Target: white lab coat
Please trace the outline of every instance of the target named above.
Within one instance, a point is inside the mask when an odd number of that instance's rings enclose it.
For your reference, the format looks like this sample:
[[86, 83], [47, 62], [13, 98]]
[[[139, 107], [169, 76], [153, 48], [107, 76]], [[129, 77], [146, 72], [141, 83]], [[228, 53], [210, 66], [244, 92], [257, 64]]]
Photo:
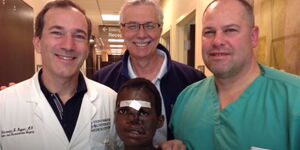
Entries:
[[70, 143], [68, 140], [61, 125], [51, 107], [47, 101], [40, 88], [38, 80], [38, 72], [32, 78], [8, 88], [0, 92], [0, 142], [0, 150], [91, 150], [99, 150], [118, 149], [117, 147], [120, 143], [119, 139], [116, 134], [114, 123], [114, 114], [116, 95], [114, 91], [105, 86], [90, 80], [85, 77], [85, 81], [88, 89], [87, 93], [84, 95], [79, 116]]

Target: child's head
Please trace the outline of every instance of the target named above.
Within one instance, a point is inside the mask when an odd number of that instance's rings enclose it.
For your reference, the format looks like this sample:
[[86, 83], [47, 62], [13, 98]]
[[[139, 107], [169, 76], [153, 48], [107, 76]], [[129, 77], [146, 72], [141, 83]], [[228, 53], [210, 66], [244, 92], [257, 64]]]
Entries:
[[154, 84], [147, 80], [142, 78], [138, 78], [127, 81], [120, 89], [117, 98], [115, 116], [115, 120], [117, 132], [120, 137], [124, 142], [125, 146], [146, 146], [150, 144], [152, 145], [152, 140], [155, 133], [156, 129], [162, 127], [164, 120], [163, 116], [161, 114], [161, 98], [159, 93]]

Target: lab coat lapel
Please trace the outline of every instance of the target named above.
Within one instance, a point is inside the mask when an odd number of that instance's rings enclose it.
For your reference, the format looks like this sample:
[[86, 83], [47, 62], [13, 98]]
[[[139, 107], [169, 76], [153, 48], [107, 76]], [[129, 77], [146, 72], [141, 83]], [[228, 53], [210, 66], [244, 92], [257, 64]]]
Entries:
[[46, 140], [54, 140], [49, 138], [53, 137], [57, 138], [55, 139], [61, 141], [65, 147], [68, 147], [69, 142], [60, 123], [57, 118], [46, 98], [40, 88], [38, 80], [38, 76], [36, 72], [35, 76], [32, 81], [32, 84], [34, 87], [36, 89], [31, 91], [31, 99], [27, 101], [30, 103], [34, 103], [32, 104], [35, 105], [33, 109], [34, 113], [35, 116], [39, 118], [37, 122], [42, 129], [45, 135], [44, 135]]
[[96, 111], [96, 107], [93, 102], [95, 101], [98, 95], [96, 90], [90, 87], [90, 86], [87, 80], [85, 79], [88, 91], [87, 92], [84, 96], [82, 102], [79, 116], [78, 117], [75, 129], [72, 136], [71, 143], [71, 144], [82, 141], [80, 137], [84, 137], [87, 138], [90, 136], [91, 128], [91, 121], [95, 115], [97, 110]]

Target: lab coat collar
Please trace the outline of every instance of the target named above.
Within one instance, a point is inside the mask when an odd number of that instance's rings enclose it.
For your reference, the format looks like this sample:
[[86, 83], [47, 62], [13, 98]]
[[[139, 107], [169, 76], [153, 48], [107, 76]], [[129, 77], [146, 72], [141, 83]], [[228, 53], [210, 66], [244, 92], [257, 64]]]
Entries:
[[[92, 103], [97, 99], [98, 95], [98, 91], [96, 91], [95, 87], [94, 89], [90, 83], [91, 81], [84, 76], [84, 79], [86, 83], [87, 89], [87, 91], [84, 96], [82, 101], [81, 108], [77, 121], [76, 126], [74, 131], [70, 142], [68, 141], [67, 136], [66, 136], [62, 127], [54, 113], [46, 98], [41, 90], [38, 79], [38, 71], [30, 80], [30, 85], [32, 86], [27, 88], [33, 88], [33, 90], [30, 90], [29, 98], [25, 98], [25, 99], [28, 103], [32, 103], [35, 104], [34, 112], [35, 114], [40, 120], [44, 124], [46, 124], [46, 129], [49, 130], [49, 134], [55, 134], [54, 136], [58, 138], [63, 142], [67, 150], [67, 147], [73, 143], [75, 143], [79, 142], [80, 138], [77, 138], [83, 133], [90, 132], [90, 128], [86, 128], [86, 126], [90, 126], [90, 122], [95, 115], [96, 113], [96, 106]], [[85, 130], [83, 129], [89, 129], [89, 131]]]
[[[39, 72], [38, 74], [38, 72], [34, 74], [34, 75], [30, 80], [31, 83], [29, 84], [33, 85], [34, 90], [30, 90], [31, 92], [30, 96], [32, 97], [25, 100], [28, 102], [31, 103], [35, 103], [37, 104], [41, 102], [41, 100], [46, 100], [45, 96], [44, 96], [40, 86], [39, 84], [38, 77]], [[98, 93], [95, 88], [91, 87], [91, 86], [88, 82], [89, 79], [85, 76], [82, 77], [84, 78], [87, 88], [88, 92], [84, 95], [87, 96], [87, 100], [89, 100], [91, 102], [95, 101], [98, 95]]]
[[32, 103], [34, 105], [33, 107], [34, 115], [36, 115], [38, 119], [37, 122], [38, 122], [45, 125], [43, 125], [48, 134], [55, 134], [52, 136], [59, 138], [59, 141], [61, 141], [66, 149], [67, 149], [69, 141], [68, 142], [67, 136], [66, 136], [62, 127], [50, 105], [47, 100], [42, 91], [39, 84], [38, 77], [38, 71], [29, 81], [31, 86], [27, 88], [32, 88], [34, 89], [30, 90], [30, 94], [29, 98], [25, 98], [28, 103]]

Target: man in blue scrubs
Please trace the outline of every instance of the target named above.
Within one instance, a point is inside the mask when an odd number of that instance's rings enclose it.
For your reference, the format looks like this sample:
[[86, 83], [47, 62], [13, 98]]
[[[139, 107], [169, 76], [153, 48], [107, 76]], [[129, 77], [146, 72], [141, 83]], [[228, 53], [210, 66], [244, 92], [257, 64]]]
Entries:
[[209, 4], [204, 13], [203, 18], [202, 47], [202, 54], [205, 63], [214, 75], [196, 83], [185, 89], [179, 96], [174, 107], [170, 122], [170, 127], [174, 134], [175, 138], [182, 140], [188, 149], [197, 150], [253, 150], [257, 149], [288, 150], [300, 150], [300, 77], [279, 71], [257, 63], [252, 49], [257, 46], [259, 29], [254, 24], [253, 8], [245, 0], [215, 0]]

